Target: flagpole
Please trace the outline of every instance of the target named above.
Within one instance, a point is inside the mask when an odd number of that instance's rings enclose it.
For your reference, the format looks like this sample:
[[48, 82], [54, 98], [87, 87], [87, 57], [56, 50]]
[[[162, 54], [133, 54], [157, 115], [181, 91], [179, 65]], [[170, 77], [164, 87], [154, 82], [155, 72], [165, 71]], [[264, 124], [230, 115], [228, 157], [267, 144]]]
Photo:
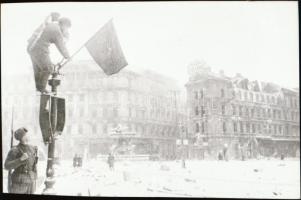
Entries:
[[[70, 58], [69, 58], [64, 62], [60, 64], [58, 70], [59, 70], [71, 60], [81, 49], [85, 47], [88, 42], [94, 37], [94, 34], [95, 36], [97, 32], [100, 32], [98, 31], [104, 27], [102, 27], [96, 31], [92, 36], [93, 37], [89, 37], [91, 38], [85, 42], [79, 49], [72, 54]], [[113, 18], [111, 18], [106, 24], [113, 20]]]

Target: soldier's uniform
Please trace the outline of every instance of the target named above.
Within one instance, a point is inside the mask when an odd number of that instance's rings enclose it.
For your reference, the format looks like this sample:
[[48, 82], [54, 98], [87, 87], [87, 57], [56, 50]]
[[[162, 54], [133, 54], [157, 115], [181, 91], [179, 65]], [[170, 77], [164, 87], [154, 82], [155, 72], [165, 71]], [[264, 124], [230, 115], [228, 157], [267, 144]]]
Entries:
[[45, 27], [42, 33], [39, 38], [33, 46], [30, 42], [27, 49], [32, 61], [34, 72], [36, 87], [38, 91], [42, 92], [45, 90], [47, 83], [49, 77], [53, 71], [53, 65], [50, 59], [49, 52], [49, 48], [50, 44], [55, 44], [59, 51], [66, 59], [70, 58], [69, 53], [65, 45], [64, 39], [64, 35], [58, 23], [48, 23]]
[[[37, 171], [37, 167], [36, 167], [38, 159], [37, 154], [37, 147], [20, 143], [18, 145], [13, 147], [8, 153], [7, 157], [4, 164], [5, 169], [9, 170], [13, 170], [13, 172], [11, 176], [11, 182], [10, 193], [30, 194], [34, 194], [36, 187]], [[28, 155], [28, 159], [21, 161], [20, 158], [23, 154], [23, 153], [27, 153]]]

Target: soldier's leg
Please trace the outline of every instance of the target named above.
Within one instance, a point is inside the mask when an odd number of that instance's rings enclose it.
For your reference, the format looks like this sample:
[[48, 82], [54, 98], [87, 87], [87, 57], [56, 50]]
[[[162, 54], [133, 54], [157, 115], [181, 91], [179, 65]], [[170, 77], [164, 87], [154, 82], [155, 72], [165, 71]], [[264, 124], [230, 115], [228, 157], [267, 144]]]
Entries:
[[45, 91], [49, 77], [53, 71], [53, 65], [48, 54], [40, 53], [39, 55], [35, 56], [34, 57], [40, 71], [39, 72], [39, 87], [41, 92]]
[[40, 72], [41, 70], [38, 64], [37, 60], [34, 55], [30, 55], [31, 57], [32, 64], [33, 66], [34, 74], [36, 89], [39, 91], [41, 91], [41, 86], [40, 82], [41, 72]]
[[34, 194], [36, 190], [36, 181], [32, 182], [31, 184], [29, 184], [27, 193], [30, 194]]
[[51, 74], [52, 73], [50, 73], [47, 71], [43, 71], [41, 74], [41, 82], [40, 80], [41, 84], [41, 90], [42, 92], [46, 90], [46, 85], [47, 87], [48, 80]]

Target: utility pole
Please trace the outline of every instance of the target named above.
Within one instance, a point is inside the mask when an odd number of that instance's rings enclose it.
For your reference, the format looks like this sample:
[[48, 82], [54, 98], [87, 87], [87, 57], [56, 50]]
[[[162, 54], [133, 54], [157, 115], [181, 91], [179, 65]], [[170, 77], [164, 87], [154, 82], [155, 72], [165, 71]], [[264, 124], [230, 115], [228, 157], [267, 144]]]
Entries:
[[178, 130], [179, 130], [181, 138], [181, 154], [182, 164], [182, 168], [186, 168], [185, 160], [184, 149], [184, 124], [179, 124], [178, 114], [178, 110], [177, 99], [176, 91], [174, 91], [175, 104], [176, 116], [176, 125]]

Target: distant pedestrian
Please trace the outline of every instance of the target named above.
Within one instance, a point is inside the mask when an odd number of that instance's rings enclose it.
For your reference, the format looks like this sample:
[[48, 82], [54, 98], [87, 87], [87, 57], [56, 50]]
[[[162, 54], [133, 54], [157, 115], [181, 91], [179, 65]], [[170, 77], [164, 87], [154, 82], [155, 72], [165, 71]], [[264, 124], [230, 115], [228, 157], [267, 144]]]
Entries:
[[82, 167], [83, 163], [83, 156], [81, 155], [82, 156], [78, 156], [78, 167]]
[[114, 159], [115, 159], [112, 153], [110, 153], [108, 157], [108, 162], [107, 160], [110, 170], [114, 170]]
[[223, 160], [223, 156], [221, 151], [219, 151], [218, 154], [218, 160]]
[[226, 162], [228, 160], [227, 157], [228, 145], [226, 144], [224, 144], [223, 153], [223, 157]]
[[79, 166], [79, 158], [78, 154], [74, 154], [76, 155], [73, 157], [73, 166], [74, 168]]
[[282, 161], [283, 159], [284, 161], [285, 156], [284, 153], [281, 153], [280, 157]]

